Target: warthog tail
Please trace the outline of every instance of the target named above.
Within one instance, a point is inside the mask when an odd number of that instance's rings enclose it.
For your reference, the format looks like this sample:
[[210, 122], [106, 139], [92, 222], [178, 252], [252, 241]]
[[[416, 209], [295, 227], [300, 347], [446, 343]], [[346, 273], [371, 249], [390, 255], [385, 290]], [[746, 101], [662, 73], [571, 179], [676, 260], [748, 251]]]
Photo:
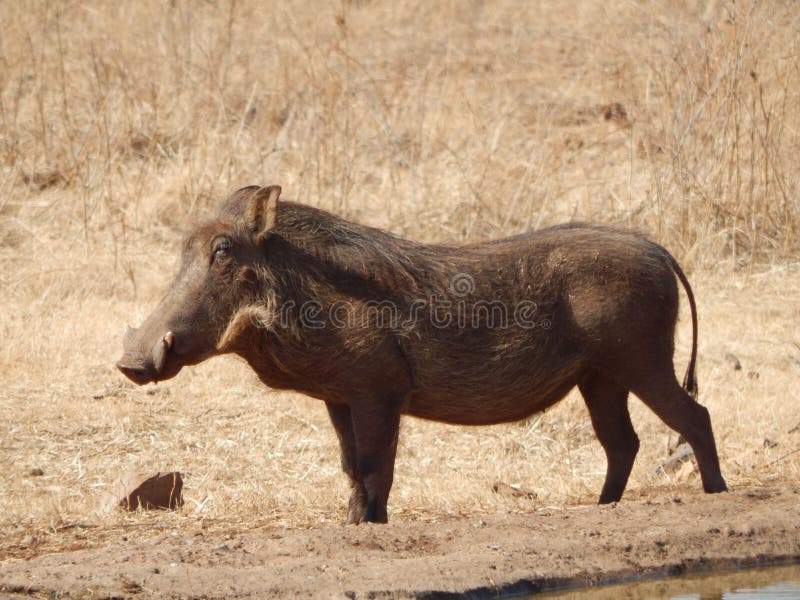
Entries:
[[696, 375], [697, 341], [698, 343], [698, 326], [696, 305], [692, 289], [683, 271], [672, 256], [668, 254], [670, 261], [672, 270], [677, 276], [685, 290], [687, 295], [690, 307], [693, 332], [691, 356], [685, 375], [683, 383], [683, 388], [695, 399], [697, 399], [698, 393], [698, 385]]

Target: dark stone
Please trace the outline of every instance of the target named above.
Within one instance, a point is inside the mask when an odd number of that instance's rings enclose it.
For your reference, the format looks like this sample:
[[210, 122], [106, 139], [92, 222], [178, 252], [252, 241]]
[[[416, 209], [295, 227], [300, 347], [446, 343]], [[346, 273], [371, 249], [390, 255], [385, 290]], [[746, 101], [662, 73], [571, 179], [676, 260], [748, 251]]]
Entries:
[[112, 485], [105, 503], [108, 509], [118, 506], [126, 510], [134, 511], [140, 508], [144, 510], [159, 509], [175, 509], [183, 506], [182, 490], [183, 482], [181, 473], [177, 472], [162, 473], [158, 472], [129, 471], [124, 474]]

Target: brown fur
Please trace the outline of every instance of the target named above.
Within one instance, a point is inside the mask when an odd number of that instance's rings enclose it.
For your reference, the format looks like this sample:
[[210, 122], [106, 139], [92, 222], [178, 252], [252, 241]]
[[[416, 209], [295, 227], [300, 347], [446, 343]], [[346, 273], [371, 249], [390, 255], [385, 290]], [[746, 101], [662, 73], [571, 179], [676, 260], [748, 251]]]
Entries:
[[[224, 352], [241, 355], [269, 387], [296, 390], [325, 401], [341, 446], [343, 467], [353, 486], [347, 522], [385, 521], [401, 414], [451, 423], [480, 425], [520, 420], [557, 402], [577, 385], [586, 401], [597, 434], [607, 454], [608, 472], [599, 502], [617, 501], [623, 493], [639, 444], [626, 407], [631, 390], [693, 446], [706, 492], [725, 491], [708, 413], [677, 382], [673, 368], [673, 340], [678, 308], [677, 274], [690, 299], [694, 331], [692, 356], [686, 378], [688, 388], [695, 391], [696, 313], [691, 288], [677, 264], [664, 248], [633, 232], [585, 224], [568, 224], [492, 242], [460, 245], [422, 245], [297, 203], [277, 202], [279, 188], [242, 188], [226, 201], [215, 220], [196, 229], [185, 244], [181, 270], [166, 297], [141, 328], [129, 335], [120, 368], [137, 383], [173, 377], [181, 367]], [[498, 319], [489, 327], [490, 310], [524, 305], [532, 309], [524, 323]], [[437, 327], [428, 310], [448, 301], [455, 322]], [[313, 301], [319, 310], [312, 327], [300, 318], [299, 308]], [[167, 331], [173, 331], [175, 343], [164, 355], [162, 339]], [[347, 318], [345, 327], [333, 316], [339, 307]], [[376, 305], [393, 308], [392, 320]]]

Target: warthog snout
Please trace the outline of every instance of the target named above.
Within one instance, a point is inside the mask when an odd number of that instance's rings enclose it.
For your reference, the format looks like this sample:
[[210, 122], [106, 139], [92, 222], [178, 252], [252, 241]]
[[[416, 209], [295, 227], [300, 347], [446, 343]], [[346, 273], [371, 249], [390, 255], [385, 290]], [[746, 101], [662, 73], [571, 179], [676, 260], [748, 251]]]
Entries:
[[155, 342], [151, 348], [143, 347], [143, 340], [139, 329], [128, 327], [124, 335], [124, 352], [122, 357], [116, 364], [117, 368], [127, 377], [135, 383], [139, 385], [158, 380], [164, 371], [167, 358], [174, 344], [174, 334], [170, 330]]

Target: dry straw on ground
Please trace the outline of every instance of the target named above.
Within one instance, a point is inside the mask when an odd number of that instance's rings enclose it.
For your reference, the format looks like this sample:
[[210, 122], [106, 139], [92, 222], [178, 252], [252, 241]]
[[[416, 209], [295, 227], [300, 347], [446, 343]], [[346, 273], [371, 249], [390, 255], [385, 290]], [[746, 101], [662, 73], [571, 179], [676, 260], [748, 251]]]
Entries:
[[[236, 530], [264, 526], [306, 526], [340, 520], [346, 491], [334, 439], [320, 402], [262, 389], [243, 365], [226, 358], [209, 362], [157, 387], [133, 390], [112, 368], [125, 322], [137, 322], [153, 307], [173, 268], [181, 234], [229, 190], [251, 183], [280, 183], [286, 196], [424, 241], [493, 238], [573, 218], [640, 227], [671, 249], [691, 273], [700, 307], [700, 397], [712, 412], [725, 472], [733, 486], [797, 479], [800, 469], [800, 404], [795, 383], [800, 373], [798, 234], [800, 220], [797, 158], [800, 154], [800, 8], [793, 2], [462, 2], [179, 2], [2, 2], [0, 48], [0, 289], [2, 297], [0, 364], [0, 555], [87, 543], [84, 526], [94, 526], [93, 540], [119, 531], [194, 526]], [[390, 511], [395, 518], [428, 519], [593, 500], [601, 484], [605, 461], [579, 397], [574, 395], [553, 410], [523, 423], [476, 430], [405, 420]], [[156, 516], [99, 516], [94, 508], [100, 493], [122, 470], [137, 464], [185, 473], [187, 501], [181, 513]], [[653, 475], [652, 468], [665, 454], [669, 432], [634, 399], [634, 417], [643, 445], [628, 493], [660, 494], [695, 474]], [[493, 494], [496, 479], [537, 491], [536, 500]], [[689, 340], [685, 319], [679, 335], [679, 359], [685, 361]]]

